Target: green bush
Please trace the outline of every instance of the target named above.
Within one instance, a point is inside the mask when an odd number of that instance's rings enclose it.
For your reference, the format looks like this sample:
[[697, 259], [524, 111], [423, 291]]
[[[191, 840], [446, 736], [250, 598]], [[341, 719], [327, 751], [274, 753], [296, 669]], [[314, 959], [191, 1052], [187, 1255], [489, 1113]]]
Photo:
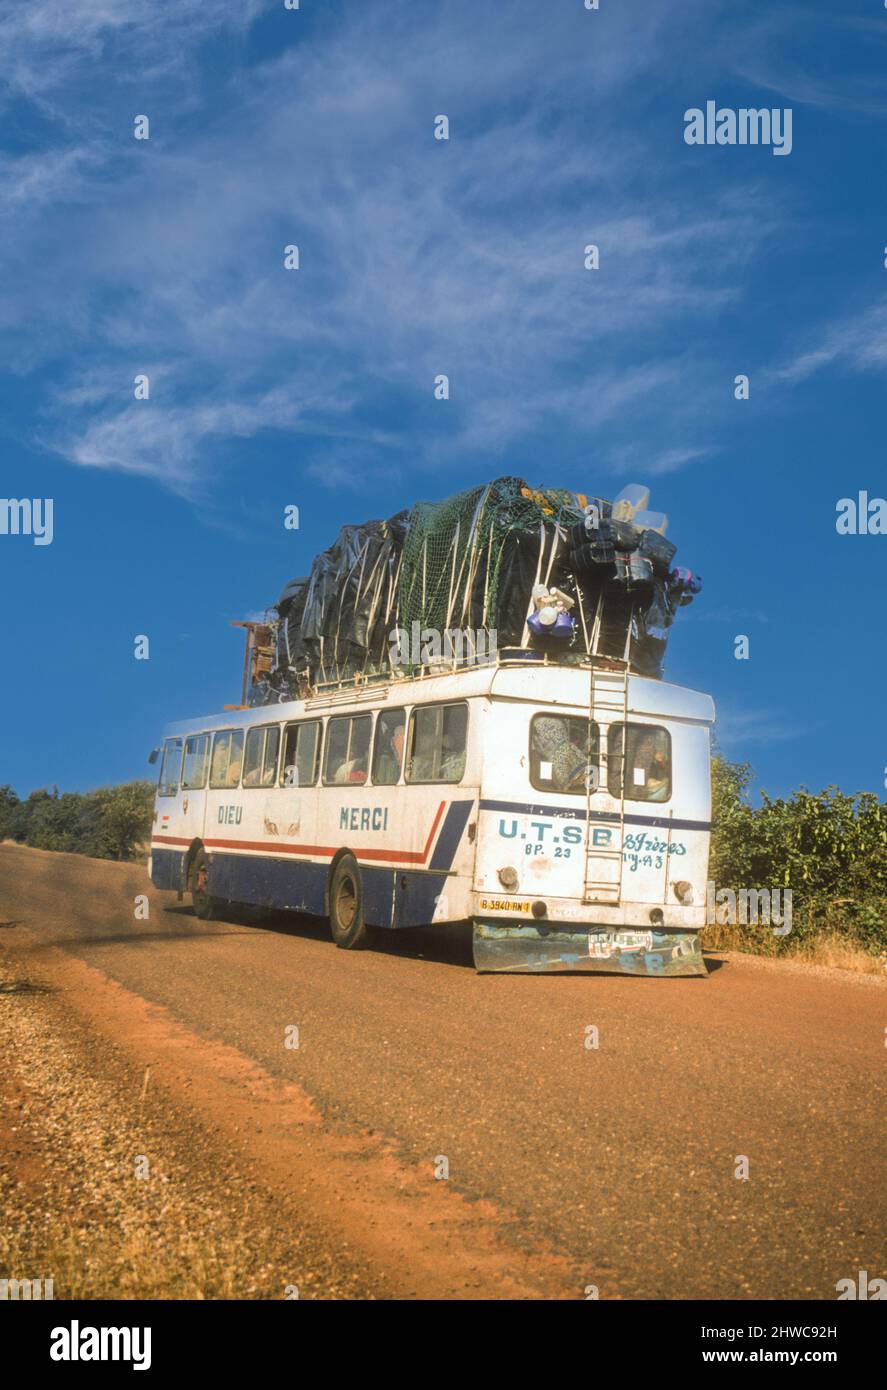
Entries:
[[[731, 763], [718, 754], [712, 762], [713, 830], [709, 878], [719, 888], [790, 888], [792, 892], [792, 933], [776, 941], [783, 950], [823, 932], [835, 934], [870, 951], [887, 950], [887, 804], [870, 791], [849, 795], [831, 785], [815, 795], [803, 787], [787, 799], [773, 799], [763, 792], [760, 807], [750, 806], [747, 789], [753, 773], [748, 764]], [[747, 927], [751, 940], [772, 934], [769, 927]]]
[[92, 857], [123, 860], [132, 858], [149, 836], [153, 813], [154, 785], [145, 780], [85, 793], [59, 793], [57, 788], [36, 790], [23, 802], [10, 787], [0, 788], [0, 838], [14, 839], [31, 847], [84, 854]]

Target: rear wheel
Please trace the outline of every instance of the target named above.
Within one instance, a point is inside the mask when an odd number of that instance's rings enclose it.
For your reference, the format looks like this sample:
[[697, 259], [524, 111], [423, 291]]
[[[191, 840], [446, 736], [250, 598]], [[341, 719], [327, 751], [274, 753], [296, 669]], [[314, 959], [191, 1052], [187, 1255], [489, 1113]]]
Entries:
[[223, 900], [211, 897], [208, 891], [208, 876], [209, 862], [205, 851], [201, 849], [196, 854], [189, 872], [189, 886], [194, 912], [199, 919], [204, 920], [220, 917], [224, 906]]
[[336, 945], [343, 949], [354, 949], [366, 943], [367, 931], [363, 916], [362, 883], [358, 865], [353, 855], [345, 853], [338, 861], [331, 876], [329, 888], [329, 918], [332, 937]]

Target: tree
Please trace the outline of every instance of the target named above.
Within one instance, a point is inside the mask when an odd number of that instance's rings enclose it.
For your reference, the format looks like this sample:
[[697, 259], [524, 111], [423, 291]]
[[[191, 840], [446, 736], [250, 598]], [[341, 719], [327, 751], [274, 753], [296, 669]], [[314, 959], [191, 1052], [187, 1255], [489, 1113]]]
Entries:
[[98, 810], [98, 831], [94, 847], [90, 852], [99, 857], [129, 860], [140, 845], [150, 836], [155, 788], [152, 782], [138, 781], [120, 786], [101, 789], [93, 794]]
[[0, 787], [0, 840], [11, 838], [13, 834], [14, 814], [17, 807], [21, 804], [19, 798], [13, 789], [8, 784]]
[[[748, 763], [731, 763], [718, 753], [712, 760], [713, 828], [709, 877], [719, 889], [792, 889], [792, 933], [777, 942], [783, 950], [824, 930], [843, 935], [870, 950], [887, 948], [887, 805], [871, 792], [848, 794], [833, 786], [813, 794], [803, 787], [787, 798], [772, 798], [764, 791], [760, 807], [752, 807], [747, 794], [753, 771]], [[750, 943], [770, 936], [768, 927], [747, 927]]]
[[33, 847], [57, 851], [80, 853], [101, 858], [130, 859], [149, 837], [152, 817], [154, 787], [152, 783], [140, 781], [85, 793], [59, 793], [57, 788], [34, 790], [25, 801], [21, 801], [11, 787], [0, 788], [0, 838], [11, 838]]

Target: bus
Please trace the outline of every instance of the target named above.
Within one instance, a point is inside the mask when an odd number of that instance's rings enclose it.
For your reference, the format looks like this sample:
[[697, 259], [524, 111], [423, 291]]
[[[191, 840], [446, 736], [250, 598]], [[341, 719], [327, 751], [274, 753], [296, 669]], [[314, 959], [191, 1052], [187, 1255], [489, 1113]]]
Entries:
[[364, 946], [370, 931], [470, 922], [476, 970], [617, 972], [664, 976], [705, 975], [699, 935], [705, 920], [711, 808], [710, 739], [715, 707], [709, 696], [631, 672], [625, 662], [593, 656], [570, 665], [507, 649], [481, 664], [320, 690], [298, 700], [172, 724], [163, 737], [148, 870], [156, 888], [190, 895], [197, 918], [219, 918], [233, 904], [322, 915], [338, 948]]

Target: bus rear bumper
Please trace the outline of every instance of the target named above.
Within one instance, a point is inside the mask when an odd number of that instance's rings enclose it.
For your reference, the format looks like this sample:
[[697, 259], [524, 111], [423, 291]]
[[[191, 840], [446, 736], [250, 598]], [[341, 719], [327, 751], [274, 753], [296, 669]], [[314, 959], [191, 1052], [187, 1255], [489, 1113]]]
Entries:
[[540, 973], [614, 973], [654, 976], [706, 976], [698, 931], [665, 931], [612, 929], [575, 924], [547, 926], [475, 919], [473, 934], [474, 963], [477, 972]]

